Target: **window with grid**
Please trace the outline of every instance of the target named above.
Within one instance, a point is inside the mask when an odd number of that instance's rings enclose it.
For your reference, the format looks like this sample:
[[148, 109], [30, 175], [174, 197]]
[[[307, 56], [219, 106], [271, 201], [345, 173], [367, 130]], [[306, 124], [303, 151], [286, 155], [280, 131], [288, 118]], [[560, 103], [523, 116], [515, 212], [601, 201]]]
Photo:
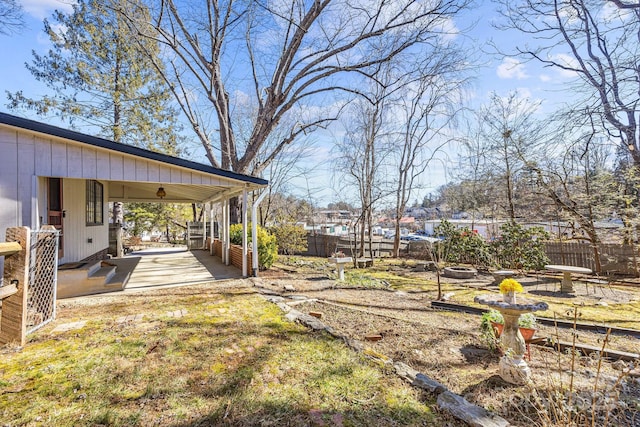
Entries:
[[99, 225], [103, 225], [103, 184], [94, 180], [89, 180], [86, 184], [86, 226]]

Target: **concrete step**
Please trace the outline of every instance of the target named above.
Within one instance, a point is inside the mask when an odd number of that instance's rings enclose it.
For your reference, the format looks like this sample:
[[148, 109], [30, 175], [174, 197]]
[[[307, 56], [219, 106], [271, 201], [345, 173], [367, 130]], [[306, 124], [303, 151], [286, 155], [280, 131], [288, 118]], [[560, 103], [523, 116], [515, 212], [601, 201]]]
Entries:
[[116, 274], [116, 266], [105, 266], [101, 267], [95, 271], [89, 277], [88, 275], [88, 280], [92, 282], [99, 282], [105, 284]]
[[[58, 271], [57, 299], [122, 290], [126, 282], [119, 281], [122, 275], [118, 276], [117, 271], [117, 266], [107, 262], [98, 261], [92, 262], [77, 268], [62, 270]], [[126, 279], [128, 279], [128, 274], [125, 273]]]

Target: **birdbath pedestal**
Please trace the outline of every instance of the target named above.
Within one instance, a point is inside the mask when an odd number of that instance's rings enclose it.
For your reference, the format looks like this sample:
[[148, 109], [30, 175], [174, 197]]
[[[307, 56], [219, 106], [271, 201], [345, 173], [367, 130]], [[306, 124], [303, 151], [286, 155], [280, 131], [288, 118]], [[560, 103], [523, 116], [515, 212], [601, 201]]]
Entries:
[[499, 365], [499, 374], [504, 381], [517, 385], [522, 385], [527, 383], [531, 374], [529, 367], [524, 359], [524, 355], [526, 350], [526, 343], [519, 330], [519, 321], [520, 315], [529, 312], [548, 310], [548, 305], [543, 302], [538, 302], [522, 298], [519, 298], [517, 302], [512, 304], [504, 301], [502, 295], [498, 296], [494, 295], [475, 296], [474, 302], [489, 306], [497, 310], [503, 315], [504, 321], [504, 328], [500, 338], [500, 342], [505, 350], [505, 354], [501, 359]]
[[592, 270], [587, 268], [565, 265], [545, 265], [546, 270], [561, 272], [563, 273], [563, 278], [561, 284], [561, 293], [574, 293], [575, 291], [573, 285], [571, 274], [573, 273], [586, 274], [591, 274]]
[[329, 257], [329, 262], [333, 263], [337, 265], [339, 278], [340, 281], [344, 281], [344, 268], [345, 264], [352, 263], [354, 258], [350, 257]]

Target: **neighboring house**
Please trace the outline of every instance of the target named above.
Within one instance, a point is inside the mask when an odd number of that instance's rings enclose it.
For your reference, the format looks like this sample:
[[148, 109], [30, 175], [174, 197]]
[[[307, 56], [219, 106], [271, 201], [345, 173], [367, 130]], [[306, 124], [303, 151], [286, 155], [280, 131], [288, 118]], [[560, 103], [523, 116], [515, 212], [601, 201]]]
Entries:
[[108, 237], [108, 202], [219, 203], [238, 195], [263, 188], [269, 183], [265, 180], [166, 155], [6, 114], [0, 112], [0, 240], [4, 240], [7, 227], [24, 226], [37, 229], [44, 225], [53, 225], [60, 231], [59, 264], [105, 258], [109, 244]]
[[303, 226], [306, 231], [311, 233], [318, 234], [336, 235], [340, 236], [349, 234], [349, 230], [348, 226], [338, 223], [329, 223], [315, 224], [311, 225], [304, 223], [297, 223]]

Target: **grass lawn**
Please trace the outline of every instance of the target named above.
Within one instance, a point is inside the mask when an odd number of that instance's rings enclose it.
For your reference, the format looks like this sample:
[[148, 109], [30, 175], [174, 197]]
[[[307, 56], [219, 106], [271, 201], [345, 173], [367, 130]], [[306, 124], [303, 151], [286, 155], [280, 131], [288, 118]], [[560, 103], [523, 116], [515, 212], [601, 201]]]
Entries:
[[[442, 425], [452, 421], [432, 412], [433, 401], [397, 378], [393, 373], [349, 349], [337, 340], [323, 333], [315, 333], [299, 325], [286, 321], [278, 308], [252, 292], [250, 288], [221, 291], [205, 285], [139, 293], [104, 296], [59, 302], [59, 313], [56, 321], [31, 335], [25, 349], [3, 349], [0, 354], [0, 424], [73, 426], [118, 425], [134, 426], [163, 425], [179, 426], [196, 425], [334, 425]], [[80, 329], [57, 333], [52, 331], [57, 325], [76, 321], [88, 322]], [[145, 315], [140, 321], [122, 322], [122, 316]]]

